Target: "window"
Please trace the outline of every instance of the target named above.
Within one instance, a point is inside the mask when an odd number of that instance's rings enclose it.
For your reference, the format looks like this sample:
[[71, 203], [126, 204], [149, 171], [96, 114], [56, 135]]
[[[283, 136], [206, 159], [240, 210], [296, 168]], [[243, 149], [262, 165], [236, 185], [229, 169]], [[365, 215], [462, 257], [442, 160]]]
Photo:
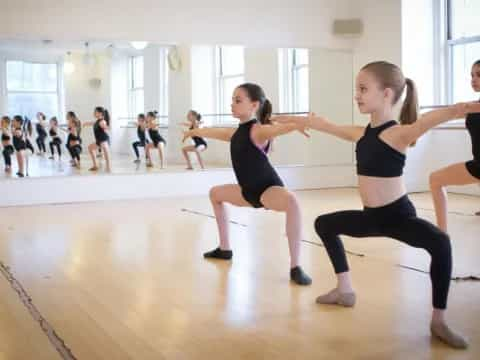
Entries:
[[[218, 114], [231, 114], [231, 104], [233, 92], [236, 87], [244, 82], [244, 71], [245, 66], [244, 61], [244, 48], [240, 46], [216, 46], [217, 91], [216, 98], [217, 99], [216, 108]], [[232, 116], [228, 115], [226, 116], [220, 116], [213, 122], [220, 124], [230, 123], [233, 121]]]
[[145, 111], [144, 106], [144, 60], [143, 56], [136, 56], [130, 58], [129, 64], [128, 93], [128, 107], [129, 117], [136, 119], [137, 115]]
[[280, 110], [283, 112], [309, 112], [309, 58], [308, 49], [279, 49], [280, 89]]
[[157, 109], [159, 113], [159, 123], [163, 125], [168, 125], [168, 100], [169, 102], [168, 95], [168, 60], [167, 62], [168, 49], [163, 47], [160, 51], [160, 65], [159, 63], [160, 71], [160, 75], [159, 98], [160, 96], [159, 103], [159, 108]]
[[480, 17], [480, 1], [476, 0], [447, 0], [447, 69], [447, 99], [449, 103], [463, 101], [474, 100], [477, 96], [472, 89], [470, 85], [470, 77], [471, 67], [474, 62], [480, 59], [480, 28], [478, 20]]
[[31, 119], [35, 118], [37, 112], [43, 112], [48, 117], [56, 116], [61, 117], [59, 113], [59, 104], [60, 100], [59, 93], [59, 74], [57, 64], [32, 63], [21, 61], [6, 61], [6, 80], [8, 113], [12, 116], [17, 115], [26, 116]]

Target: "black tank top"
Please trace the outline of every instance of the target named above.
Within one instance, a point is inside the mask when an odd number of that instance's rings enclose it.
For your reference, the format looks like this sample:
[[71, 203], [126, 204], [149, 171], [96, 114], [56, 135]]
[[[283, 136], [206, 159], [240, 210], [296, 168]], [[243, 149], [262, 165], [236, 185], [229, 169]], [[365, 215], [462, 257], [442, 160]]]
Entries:
[[397, 177], [402, 175], [406, 157], [405, 154], [398, 151], [387, 144], [378, 137], [382, 131], [398, 123], [393, 120], [385, 123], [377, 127], [373, 128], [369, 124], [366, 128], [363, 136], [358, 141], [356, 145], [357, 175], [377, 177]]
[[274, 179], [279, 179], [278, 175], [273, 167], [270, 163], [267, 154], [270, 143], [263, 150], [256, 146], [253, 142], [250, 135], [252, 126], [257, 122], [256, 118], [241, 124], [240, 124], [231, 139], [230, 148], [232, 165], [239, 185], [243, 189], [254, 189], [263, 184], [269, 183]]
[[158, 130], [159, 129], [149, 128], [149, 135], [153, 142], [157, 143], [162, 142], [166, 143], [165, 142], [164, 138], [161, 136]]
[[480, 161], [480, 113], [469, 113], [466, 118], [466, 127], [470, 135], [472, 144], [472, 152], [474, 160]]
[[54, 129], [50, 129], [49, 131], [49, 135], [52, 137], [57, 137], [57, 133]]
[[139, 138], [141, 143], [145, 143], [146, 141], [145, 129], [140, 126], [137, 126], [137, 132], [138, 138]]
[[[194, 141], [195, 147], [197, 147], [201, 145], [207, 146], [206, 140], [201, 137], [195, 136], [193, 136], [192, 139]], [[192, 125], [189, 129], [189, 130], [193, 130], [194, 128]]]
[[3, 132], [2, 133], [1, 140], [4, 141], [10, 141], [10, 136], [7, 134]]
[[46, 136], [47, 134], [44, 127], [39, 123], [37, 123], [36, 126], [36, 130], [38, 135], [41, 136]]
[[93, 128], [94, 132], [94, 135], [96, 142], [103, 142], [108, 141], [109, 137], [105, 130], [100, 126], [100, 121], [102, 120], [97, 120], [94, 124]]

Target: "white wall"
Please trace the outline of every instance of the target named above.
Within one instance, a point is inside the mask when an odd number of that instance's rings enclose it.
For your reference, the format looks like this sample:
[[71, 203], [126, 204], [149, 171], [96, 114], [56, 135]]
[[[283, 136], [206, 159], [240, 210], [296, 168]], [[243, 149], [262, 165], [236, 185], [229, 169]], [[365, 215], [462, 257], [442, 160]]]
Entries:
[[[362, 36], [353, 42], [353, 82], [360, 68], [369, 62], [383, 60], [391, 62], [401, 66], [402, 62], [402, 53], [401, 42], [402, 38], [401, 7], [401, 0], [351, 0], [351, 12], [353, 16], [359, 17], [363, 20], [364, 28], [364, 32]], [[369, 118], [360, 114], [356, 105], [354, 107], [354, 122], [358, 124], [366, 124]]]
[[349, 12], [350, 0], [299, 0], [294, 2], [290, 0], [246, 0], [242, 1], [214, 0], [197, 1], [193, 0], [138, 0], [133, 2], [128, 0], [106, 0], [88, 3], [88, 6], [82, 5], [76, 0], [59, 1], [55, 0], [16, 0], [3, 3], [0, 15], [0, 33], [3, 37], [58, 38], [74, 40], [89, 39], [144, 40], [169, 44], [194, 43], [213, 44], [217, 43], [232, 44], [242, 44], [252, 46], [314, 46], [343, 47], [348, 46], [349, 41], [335, 39], [330, 32], [332, 18], [345, 17]]

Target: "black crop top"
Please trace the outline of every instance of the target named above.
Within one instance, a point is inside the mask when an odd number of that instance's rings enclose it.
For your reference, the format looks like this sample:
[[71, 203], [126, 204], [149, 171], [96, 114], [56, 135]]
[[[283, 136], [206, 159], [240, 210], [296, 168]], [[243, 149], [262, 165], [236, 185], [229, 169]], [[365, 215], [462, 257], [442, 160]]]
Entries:
[[377, 127], [372, 128], [369, 124], [366, 128], [363, 136], [358, 141], [356, 145], [357, 173], [359, 175], [377, 177], [397, 177], [402, 175], [405, 163], [406, 155], [393, 148], [378, 137], [381, 132], [386, 129], [397, 124], [397, 122], [392, 120], [385, 123]]
[[480, 113], [469, 113], [466, 118], [466, 127], [469, 133], [471, 138], [473, 158], [477, 161], [480, 161]]
[[2, 133], [1, 140], [4, 141], [10, 141], [10, 136], [6, 133]]

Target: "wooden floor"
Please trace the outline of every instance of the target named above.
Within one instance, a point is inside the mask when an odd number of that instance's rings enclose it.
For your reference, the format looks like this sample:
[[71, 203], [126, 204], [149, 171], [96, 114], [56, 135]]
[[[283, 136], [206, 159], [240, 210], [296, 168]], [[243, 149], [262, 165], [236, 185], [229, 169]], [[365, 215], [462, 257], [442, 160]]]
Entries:
[[[95, 174], [88, 170], [92, 165], [91, 160], [84, 154], [81, 159], [82, 163], [80, 169], [70, 166], [70, 156], [63, 156], [60, 161], [56, 156], [54, 160], [48, 158], [48, 156], [31, 155], [29, 158], [29, 177], [33, 178], [38, 177], [42, 177], [82, 175], [90, 175]], [[144, 159], [138, 164], [133, 162], [134, 156], [114, 154], [112, 160], [112, 165], [111, 174], [141, 174], [162, 172], [183, 171], [191, 171], [186, 169], [186, 163], [169, 163], [165, 169], [161, 169], [157, 158], [157, 154], [154, 154], [154, 167], [148, 169]], [[0, 179], [7, 178], [17, 178], [16, 173], [18, 168], [15, 156], [12, 156], [12, 171], [8, 173], [3, 171], [3, 161], [1, 162]], [[206, 169], [219, 168], [223, 168], [226, 166], [215, 163], [205, 162]], [[97, 173], [104, 173], [104, 159], [98, 158], [100, 169]], [[201, 167], [194, 161], [194, 167], [196, 171], [201, 171]]]
[[[300, 287], [290, 284], [288, 275], [289, 259], [282, 215], [260, 210], [231, 208], [231, 216], [238, 224], [231, 224], [234, 258], [232, 262], [205, 261], [201, 253], [217, 246], [217, 231], [214, 219], [203, 215], [212, 213], [207, 197], [184, 198], [0, 209], [0, 260], [31, 297], [32, 302], [78, 359], [450, 359], [480, 359], [480, 282], [467, 281], [451, 283], [448, 318], [452, 326], [468, 336], [472, 347], [466, 351], [453, 350], [430, 338], [428, 326], [431, 308], [430, 283], [428, 274], [399, 267], [401, 265], [428, 270], [428, 257], [425, 253], [389, 239], [346, 239], [345, 248], [365, 256], [348, 255], [359, 300], [354, 310], [316, 305], [314, 297], [334, 287], [334, 274], [324, 248], [304, 242], [302, 246], [302, 265], [313, 278], [312, 287]], [[53, 347], [5, 278], [0, 275], [0, 359], [61, 359]], [[454, 276], [480, 275], [480, 217], [471, 215], [480, 208], [479, 197], [452, 195], [450, 220], [454, 259]], [[329, 211], [361, 207], [354, 188], [297, 192], [302, 207], [306, 240], [318, 242], [312, 224], [316, 216]], [[413, 194], [412, 198], [422, 217], [433, 220], [430, 194]]]

